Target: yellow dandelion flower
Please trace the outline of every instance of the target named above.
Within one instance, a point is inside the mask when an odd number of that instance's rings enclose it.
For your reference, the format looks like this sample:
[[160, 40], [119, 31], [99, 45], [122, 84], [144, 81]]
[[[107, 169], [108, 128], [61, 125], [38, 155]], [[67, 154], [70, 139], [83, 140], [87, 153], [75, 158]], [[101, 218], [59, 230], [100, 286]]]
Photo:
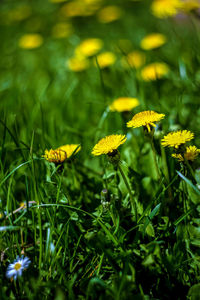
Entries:
[[62, 15], [64, 15], [66, 17], [72, 17], [83, 16], [85, 13], [85, 9], [84, 5], [80, 3], [77, 1], [72, 1], [74, 2], [70, 2], [62, 6], [61, 11]]
[[102, 3], [102, 0], [81, 0], [84, 2], [89, 5], [93, 4], [92, 5], [94, 4], [98, 4]]
[[53, 149], [47, 150], [46, 148], [45, 153], [43, 156], [47, 161], [57, 163], [63, 163], [64, 161], [72, 156], [72, 154], [75, 154], [81, 150], [81, 146], [77, 144], [73, 144], [69, 145], [65, 145], [58, 148], [54, 150]]
[[95, 38], [90, 38], [81, 42], [80, 45], [77, 46], [75, 50], [76, 55], [80, 55], [88, 57], [97, 54], [102, 47], [103, 45], [103, 41], [101, 39]]
[[76, 154], [81, 150], [81, 146], [78, 144], [69, 144], [62, 146], [56, 149], [59, 150], [64, 151], [66, 153], [67, 157], [68, 158], [72, 156], [72, 154]]
[[55, 38], [64, 38], [68, 37], [72, 34], [73, 30], [72, 25], [70, 23], [62, 22], [60, 23], [58, 23], [53, 26], [52, 31], [52, 36]]
[[145, 60], [146, 60], [145, 54], [139, 51], [135, 50], [136, 51], [133, 51], [129, 53], [128, 53], [126, 57], [123, 57], [122, 62], [122, 64], [125, 68], [130, 67], [136, 69], [140, 68], [141, 66], [145, 64]]
[[87, 69], [88, 67], [89, 69], [90, 62], [89, 64], [89, 60], [84, 57], [79, 56], [75, 56], [67, 60], [66, 65], [71, 71], [77, 72], [81, 72]]
[[65, 17], [75, 17], [84, 16], [84, 17], [93, 15], [99, 8], [100, 7], [100, 3], [96, 2], [89, 2], [81, 0], [77, 0], [68, 3], [62, 6], [61, 10], [61, 14]]
[[109, 23], [119, 19], [122, 15], [122, 10], [117, 6], [107, 6], [103, 8], [98, 12], [97, 18], [98, 17], [99, 22], [104, 23]]
[[139, 105], [139, 102], [137, 98], [125, 97], [121, 97], [119, 98], [114, 100], [109, 107], [111, 111], [115, 111], [120, 112], [130, 111], [134, 108]]
[[37, 34], [26, 34], [24, 35], [20, 38], [19, 43], [18, 42], [20, 48], [27, 49], [32, 49], [37, 48], [41, 46], [43, 42], [43, 37], [41, 35]]
[[200, 8], [200, 4], [199, 0], [185, 0], [183, 3], [183, 5], [182, 10], [187, 13], [187, 12], [191, 12], [189, 11], [195, 10]]
[[[116, 60], [116, 57], [114, 53], [110, 52], [104, 52], [97, 55], [97, 61], [100, 68], [104, 68], [109, 67], [109, 66], [114, 64]], [[96, 59], [95, 61], [95, 66], [96, 64]]]
[[177, 159], [181, 162], [185, 161], [184, 160], [184, 159], [188, 161], [194, 161], [196, 159], [200, 152], [200, 149], [196, 149], [198, 148], [195, 146], [189, 146], [187, 147], [186, 148], [185, 153], [183, 155], [179, 153], [180, 154], [176, 153], [173, 153], [172, 156], [173, 157]]
[[182, 8], [183, 4], [181, 0], [154, 0], [151, 7], [152, 11], [152, 12], [156, 17], [160, 18], [164, 18], [173, 16], [177, 14], [181, 8]]
[[177, 160], [181, 162], [185, 160], [184, 159], [182, 155], [177, 153], [173, 153], [172, 156], [172, 157], [177, 159]]
[[113, 135], [107, 136], [101, 139], [94, 147], [92, 151], [92, 154], [96, 156], [104, 154], [112, 154], [119, 146], [125, 142], [127, 138], [126, 137], [125, 135], [121, 135], [115, 134], [117, 135]]
[[149, 50], [157, 48], [161, 46], [166, 43], [166, 38], [163, 34], [157, 33], [152, 33], [146, 36], [142, 39], [140, 44], [141, 48], [145, 50]]
[[155, 62], [155, 63], [150, 64], [144, 67], [141, 71], [141, 78], [145, 81], [153, 81], [157, 79], [159, 79], [165, 76], [169, 71], [169, 70], [168, 66], [164, 63]]
[[151, 132], [151, 126], [156, 127], [155, 123], [158, 122], [166, 116], [164, 114], [160, 114], [156, 112], [152, 111], [144, 111], [139, 113], [138, 113], [135, 115], [133, 117], [127, 124], [127, 127], [131, 127], [135, 128], [139, 127], [144, 126], [147, 128], [148, 132]]
[[189, 146], [185, 148], [187, 149], [186, 150], [184, 154], [184, 158], [187, 160], [194, 161], [196, 159], [200, 152], [200, 149], [196, 149], [198, 148], [195, 146]]
[[169, 133], [161, 140], [161, 144], [165, 147], [167, 146], [176, 148], [176, 149], [182, 144], [184, 144], [194, 138], [194, 134], [191, 132], [187, 130], [177, 130], [179, 131]]

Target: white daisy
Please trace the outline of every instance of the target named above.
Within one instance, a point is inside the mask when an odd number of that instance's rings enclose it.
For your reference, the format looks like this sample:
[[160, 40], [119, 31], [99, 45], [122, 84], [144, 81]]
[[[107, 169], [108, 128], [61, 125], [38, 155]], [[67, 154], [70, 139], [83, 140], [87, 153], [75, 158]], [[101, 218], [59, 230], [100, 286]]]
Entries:
[[15, 281], [19, 275], [21, 277], [23, 270], [27, 269], [29, 265], [31, 262], [28, 257], [24, 257], [22, 254], [21, 258], [19, 257], [12, 263], [8, 266], [6, 273], [6, 277], [9, 278], [14, 278]]

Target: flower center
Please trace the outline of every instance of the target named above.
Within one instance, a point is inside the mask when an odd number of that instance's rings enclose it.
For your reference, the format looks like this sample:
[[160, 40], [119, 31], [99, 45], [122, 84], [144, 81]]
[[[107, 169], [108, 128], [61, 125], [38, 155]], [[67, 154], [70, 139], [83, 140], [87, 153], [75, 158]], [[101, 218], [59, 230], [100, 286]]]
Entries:
[[20, 263], [16, 263], [14, 267], [14, 268], [17, 272], [21, 267], [21, 264]]

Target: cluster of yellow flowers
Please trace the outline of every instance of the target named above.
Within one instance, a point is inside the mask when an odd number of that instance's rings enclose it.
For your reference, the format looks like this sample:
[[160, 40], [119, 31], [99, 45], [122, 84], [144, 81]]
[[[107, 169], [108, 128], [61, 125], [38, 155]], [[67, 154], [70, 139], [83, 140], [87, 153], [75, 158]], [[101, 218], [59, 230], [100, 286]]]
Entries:
[[[162, 145], [172, 147], [176, 149], [177, 153], [171, 155], [176, 158], [180, 161], [189, 160], [187, 161], [192, 161], [197, 158], [198, 154], [200, 153], [200, 149], [195, 146], [189, 146], [185, 148], [179, 147], [194, 138], [194, 134], [192, 132], [185, 130], [180, 130], [175, 132], [171, 132], [164, 136], [161, 142]], [[153, 127], [156, 127], [156, 123], [163, 119], [165, 116], [164, 114], [160, 114], [154, 111], [144, 111], [134, 115], [132, 119], [127, 123], [127, 127], [137, 128], [142, 126], [146, 128], [148, 133], [152, 132]], [[112, 135], [106, 137], [102, 139], [97, 143], [93, 149], [92, 154], [97, 155], [106, 154], [110, 154], [118, 148], [122, 144], [126, 141], [125, 135]]]
[[[93, 65], [97, 66], [97, 63], [100, 68], [105, 68], [115, 63], [116, 59], [116, 57], [114, 53], [108, 51], [99, 53], [103, 46], [103, 42], [101, 39], [95, 38], [90, 38], [83, 40], [75, 49], [74, 56], [67, 60], [67, 65], [69, 69], [75, 72], [80, 72], [85, 70], [86, 69], [93, 63]], [[93, 57], [96, 56], [96, 58]]]
[[168, 146], [174, 148], [176, 151], [176, 153], [173, 153], [172, 156], [173, 157], [177, 159], [181, 162], [184, 162], [184, 160], [191, 161], [195, 160], [200, 152], [200, 149], [196, 149], [198, 148], [195, 146], [191, 146], [183, 147], [184, 144], [194, 138], [194, 134], [192, 132], [185, 130], [178, 130], [180, 131], [172, 132], [167, 135], [161, 140], [161, 144], [164, 146]]
[[[130, 52], [131, 45], [128, 44], [129, 40], [123, 40], [125, 41], [120, 41], [119, 47], [123, 50], [124, 46], [126, 47], [124, 52], [126, 53], [128, 51], [128, 54], [121, 59], [122, 66], [125, 68], [132, 68], [136, 70], [137, 70], [137, 74], [139, 79], [146, 81], [154, 81], [154, 80], [162, 78], [169, 73], [169, 68], [167, 64], [162, 62], [153, 62], [146, 65], [145, 66], [146, 59], [146, 55], [143, 51], [135, 50]], [[167, 40], [166, 36], [160, 33], [151, 33], [143, 37], [140, 43], [140, 45], [141, 49], [145, 51], [150, 51], [159, 48], [164, 45], [167, 41]], [[127, 46], [129, 50], [126, 50]]]
[[[190, 141], [194, 138], [194, 134], [187, 130], [180, 130], [171, 132], [164, 136], [161, 141], [162, 146], [166, 147], [166, 146], [174, 148], [176, 152], [171, 155], [175, 158], [181, 162], [188, 161], [192, 161], [196, 159], [200, 151], [196, 146], [190, 146], [184, 147], [185, 144]], [[125, 135], [117, 134], [113, 134], [100, 139], [98, 142], [93, 148], [92, 153], [93, 155], [98, 156], [103, 154], [107, 154], [108, 156], [113, 157], [119, 154], [117, 150], [120, 145], [124, 144], [127, 139]], [[134, 115], [131, 120], [127, 122], [127, 127], [135, 128], [142, 127], [146, 128], [147, 132], [152, 135], [157, 122], [161, 121], [166, 115], [150, 110], [140, 112]], [[62, 146], [54, 150], [45, 150], [45, 154], [43, 157], [47, 160], [51, 162], [58, 163], [62, 163], [73, 155], [77, 153], [81, 149], [80, 145], [74, 144], [72, 145], [68, 145]], [[136, 107], [139, 103], [138, 99], [134, 98], [122, 97], [113, 101], [113, 102], [110, 106], [110, 111], [116, 111], [120, 112], [129, 111]]]

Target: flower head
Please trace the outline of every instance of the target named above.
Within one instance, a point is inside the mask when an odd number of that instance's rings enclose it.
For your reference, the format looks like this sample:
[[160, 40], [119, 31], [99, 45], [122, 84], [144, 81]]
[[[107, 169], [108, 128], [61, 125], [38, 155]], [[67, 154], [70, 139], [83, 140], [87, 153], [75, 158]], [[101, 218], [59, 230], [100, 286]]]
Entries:
[[76, 144], [73, 144], [69, 145], [65, 145], [58, 148], [54, 150], [53, 149], [47, 150], [45, 150], [45, 154], [43, 156], [47, 161], [52, 162], [59, 164], [64, 162], [64, 161], [72, 156], [72, 154], [76, 154], [81, 149], [80, 145]]
[[87, 57], [92, 56], [98, 53], [101, 48], [102, 48], [103, 44], [102, 40], [101, 40], [97, 38], [90, 38], [81, 42], [77, 47], [75, 51], [76, 54], [78, 55], [82, 55]]
[[68, 37], [72, 34], [73, 30], [72, 25], [69, 23], [65, 22], [62, 22], [55, 24], [52, 29], [52, 34], [54, 38], [64, 38]]
[[109, 107], [111, 111], [115, 111], [119, 112], [130, 111], [134, 108], [139, 105], [139, 102], [137, 98], [124, 97], [120, 97], [120, 98], [114, 100], [110, 106]]
[[131, 127], [135, 128], [143, 126], [147, 127], [149, 133], [151, 130], [151, 126], [156, 127], [155, 122], [158, 122], [166, 116], [164, 114], [160, 114], [156, 112], [152, 111], [144, 111], [139, 113], [138, 113], [135, 115], [133, 117], [127, 124], [127, 127]]
[[163, 77], [169, 72], [169, 70], [168, 66], [164, 63], [155, 62], [145, 66], [141, 71], [141, 78], [145, 81], [151, 81], [162, 78]]
[[196, 149], [198, 148], [195, 146], [188, 146], [185, 151], [183, 155], [179, 153], [173, 153], [172, 156], [173, 157], [177, 159], [181, 162], [185, 161], [184, 160], [184, 159], [188, 161], [194, 161], [196, 159], [200, 152], [200, 149]]
[[122, 58], [122, 63], [124, 67], [129, 67], [137, 69], [141, 67], [143, 64], [144, 66], [145, 61], [146, 57], [145, 59], [145, 54], [139, 51], [135, 50], [136, 51], [133, 51], [127, 54], [127, 56]]
[[185, 130], [178, 130], [180, 131], [172, 132], [168, 133], [161, 141], [161, 143], [163, 146], [167, 146], [176, 148], [176, 149], [182, 144], [184, 144], [194, 138], [194, 134], [192, 132]]
[[114, 64], [116, 60], [116, 57], [114, 53], [110, 52], [102, 52], [104, 53], [100, 53], [97, 57], [97, 61], [100, 68], [104, 68], [109, 67], [109, 66]]
[[68, 59], [68, 61], [66, 63], [67, 67], [72, 71], [77, 72], [81, 72], [85, 70], [89, 67], [89, 60], [86, 58], [82, 56], [75, 56]]
[[161, 46], [166, 43], [166, 38], [163, 34], [157, 33], [152, 33], [148, 35], [143, 38], [140, 45], [141, 45], [141, 48], [145, 50], [149, 50], [157, 48]]
[[29, 265], [31, 262], [28, 257], [21, 256], [21, 258], [17, 257], [17, 258], [13, 263], [9, 264], [9, 265], [6, 272], [6, 277], [9, 278], [13, 278], [15, 281], [17, 278], [17, 277], [22, 275], [23, 270], [27, 269]]
[[200, 4], [199, 0], [185, 0], [183, 3], [183, 5], [182, 9], [185, 13], [189, 12], [193, 10], [199, 9], [200, 8]]
[[173, 152], [172, 157], [177, 159], [177, 160], [181, 162], [185, 160], [184, 159], [182, 155], [183, 154], [178, 153], [174, 153]]
[[200, 152], [200, 149], [196, 149], [198, 148], [195, 146], [189, 146], [185, 148], [187, 149], [186, 150], [184, 154], [184, 157], [186, 160], [193, 161], [196, 159]]
[[160, 18], [164, 18], [173, 16], [177, 14], [182, 7], [183, 3], [181, 0], [154, 0], [151, 7], [152, 11], [152, 12], [156, 17]]
[[100, 2], [102, 1], [93, 1], [79, 0], [75, 0], [70, 2], [69, 2], [62, 6], [61, 9], [61, 14], [65, 17], [75, 17], [84, 16], [84, 17], [93, 15], [100, 7]]
[[101, 9], [98, 14], [98, 18], [99, 22], [104, 23], [109, 23], [119, 19], [121, 17], [122, 13], [121, 9], [117, 6], [113, 6], [115, 5], [111, 6], [107, 6]]
[[94, 147], [92, 151], [92, 154], [96, 156], [104, 154], [112, 154], [119, 146], [125, 142], [127, 138], [126, 137], [125, 135], [121, 135], [115, 134], [117, 135], [113, 135], [107, 136], [101, 139]]
[[43, 42], [43, 39], [41, 35], [37, 34], [26, 34], [22, 36], [19, 41], [19, 47], [25, 49], [32, 49], [37, 48], [41, 46]]

